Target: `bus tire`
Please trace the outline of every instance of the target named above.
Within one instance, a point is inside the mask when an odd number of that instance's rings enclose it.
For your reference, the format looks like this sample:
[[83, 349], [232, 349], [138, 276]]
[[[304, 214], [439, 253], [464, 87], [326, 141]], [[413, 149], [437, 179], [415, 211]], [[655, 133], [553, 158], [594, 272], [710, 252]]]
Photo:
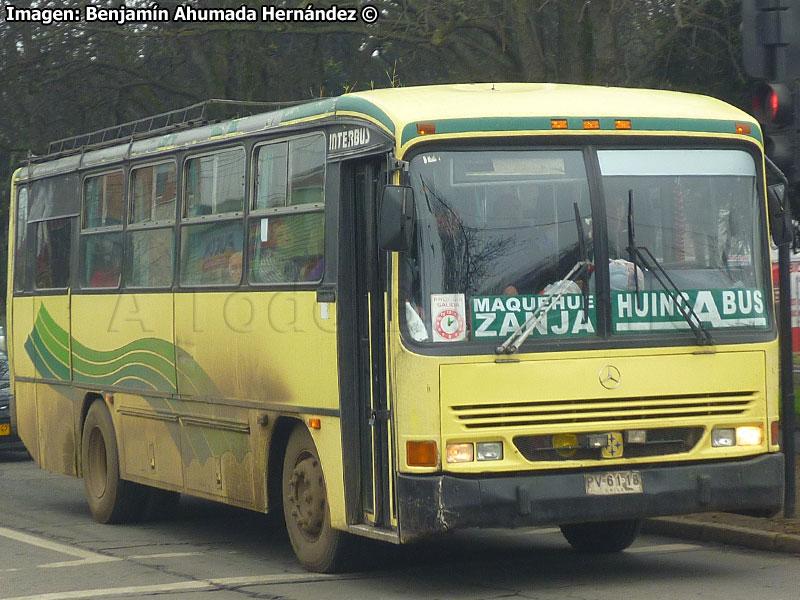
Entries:
[[282, 487], [284, 518], [291, 543], [298, 560], [307, 570], [325, 573], [337, 572], [346, 568], [351, 559], [354, 541], [349, 534], [333, 529], [330, 524], [330, 515], [323, 472], [316, 448], [308, 431], [303, 426], [296, 426], [289, 437], [285, 453], [282, 475]]
[[595, 553], [610, 553], [622, 551], [630, 546], [636, 540], [641, 528], [641, 519], [595, 522], [585, 523], [563, 524], [560, 527], [563, 536], [572, 547], [580, 552]]
[[124, 523], [136, 521], [141, 517], [144, 508], [145, 492], [143, 486], [120, 479], [119, 456], [113, 423], [107, 408], [101, 400], [95, 400], [89, 409], [84, 422], [81, 449], [83, 476], [89, 508], [95, 520], [101, 523]]

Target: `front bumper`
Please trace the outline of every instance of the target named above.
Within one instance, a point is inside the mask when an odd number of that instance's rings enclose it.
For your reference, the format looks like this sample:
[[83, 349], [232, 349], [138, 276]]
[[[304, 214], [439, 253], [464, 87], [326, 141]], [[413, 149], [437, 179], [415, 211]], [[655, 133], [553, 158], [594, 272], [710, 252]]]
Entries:
[[[398, 475], [397, 496], [401, 541], [408, 541], [458, 528], [473, 527], [513, 527], [649, 517], [709, 511], [747, 511], [776, 512], [782, 507], [784, 484], [784, 458], [782, 454], [771, 454], [743, 460], [663, 466], [638, 466], [631, 468], [641, 473], [643, 493], [602, 496], [586, 495], [584, 472], [541, 473], [508, 476]], [[623, 470], [618, 468], [593, 470], [594, 473]]]

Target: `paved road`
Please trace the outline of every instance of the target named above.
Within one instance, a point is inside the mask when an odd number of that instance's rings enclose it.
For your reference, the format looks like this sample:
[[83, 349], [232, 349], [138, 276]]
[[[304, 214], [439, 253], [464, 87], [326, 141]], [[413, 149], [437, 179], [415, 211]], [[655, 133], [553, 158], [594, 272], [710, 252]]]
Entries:
[[501, 598], [632, 600], [662, 597], [730, 600], [760, 598], [796, 600], [800, 581], [800, 558], [645, 536], [624, 554], [596, 557], [574, 554], [555, 529], [463, 532], [435, 542], [403, 547], [380, 547], [368, 569], [340, 577], [305, 573], [294, 560], [283, 528], [264, 516], [184, 497], [177, 515], [169, 521], [128, 526], [103, 526], [93, 522], [85, 505], [81, 481], [41, 471], [19, 454], [0, 451], [0, 599], [53, 600], [59, 598], [151, 598], [155, 596], [209, 600], [345, 598], [349, 600], [368, 600], [401, 598], [479, 600]]

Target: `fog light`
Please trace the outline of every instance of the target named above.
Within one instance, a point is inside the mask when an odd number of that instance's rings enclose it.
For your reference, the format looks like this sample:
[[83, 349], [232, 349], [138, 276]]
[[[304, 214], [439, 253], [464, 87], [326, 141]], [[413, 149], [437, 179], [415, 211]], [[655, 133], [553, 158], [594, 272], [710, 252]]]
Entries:
[[736, 445], [741, 446], [758, 446], [762, 444], [763, 438], [763, 432], [761, 427], [757, 426], [743, 426], [736, 428]]
[[576, 434], [568, 433], [560, 433], [562, 434], [557, 434], [552, 437], [552, 446], [561, 457], [568, 458], [572, 458], [575, 454], [578, 447], [578, 438]]
[[736, 434], [734, 429], [722, 428], [712, 429], [711, 439], [712, 447], [733, 447], [736, 442]]
[[503, 446], [502, 442], [480, 442], [476, 444], [477, 461], [494, 461], [503, 459]]
[[608, 443], [608, 434], [602, 433], [604, 434], [590, 434], [588, 437], [588, 447], [596, 449], [606, 447]]
[[472, 443], [461, 443], [457, 444], [448, 444], [446, 448], [446, 459], [447, 463], [457, 463], [470, 462], [474, 460], [474, 451]]
[[628, 430], [626, 433], [627, 443], [636, 444], [642, 444], [646, 443], [647, 434], [646, 430]]

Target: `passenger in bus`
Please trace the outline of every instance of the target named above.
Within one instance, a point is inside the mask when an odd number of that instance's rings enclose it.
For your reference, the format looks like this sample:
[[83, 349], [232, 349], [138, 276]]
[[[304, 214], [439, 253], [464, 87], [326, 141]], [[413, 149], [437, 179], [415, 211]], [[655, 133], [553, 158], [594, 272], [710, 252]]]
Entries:
[[313, 257], [305, 264], [301, 270], [301, 279], [304, 281], [311, 282], [320, 281], [324, 270], [324, 259], [323, 255], [318, 257]]
[[118, 244], [112, 244], [110, 249], [106, 252], [100, 252], [94, 255], [94, 264], [89, 287], [96, 288], [116, 287], [120, 284], [121, 264], [121, 249]]
[[231, 254], [228, 267], [228, 279], [227, 283], [236, 284], [241, 283], [242, 273], [243, 252], [239, 251]]
[[251, 268], [252, 272], [252, 280], [259, 283], [286, 283], [297, 282], [300, 273], [297, 265], [285, 255], [290, 241], [286, 220], [278, 218], [269, 219], [267, 239], [259, 242], [255, 250]]

